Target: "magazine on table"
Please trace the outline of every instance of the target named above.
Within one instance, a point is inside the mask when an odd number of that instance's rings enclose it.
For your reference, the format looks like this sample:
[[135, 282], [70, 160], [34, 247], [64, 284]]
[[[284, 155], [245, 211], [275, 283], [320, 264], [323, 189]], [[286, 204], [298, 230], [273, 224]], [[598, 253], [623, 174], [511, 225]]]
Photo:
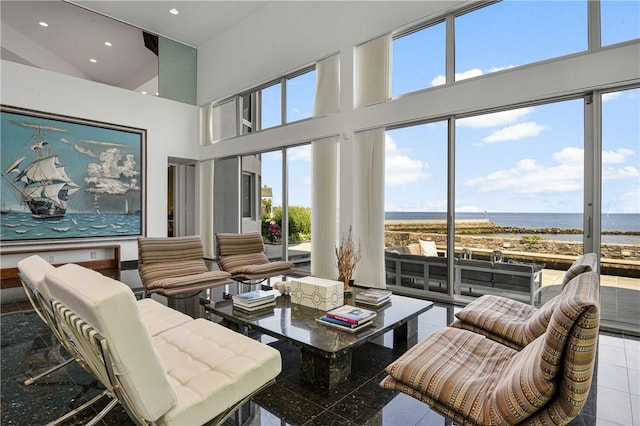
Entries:
[[241, 310], [245, 312], [256, 312], [262, 310], [267, 310], [271, 309], [276, 306], [276, 302], [277, 301], [273, 300], [268, 302], [252, 306], [245, 306], [240, 304], [236, 304], [234, 301], [233, 307], [234, 311], [236, 309]]
[[348, 323], [357, 325], [371, 320], [377, 315], [375, 311], [370, 310], [360, 307], [349, 305], [343, 305], [343, 306], [333, 309], [327, 312], [326, 316], [330, 318], [334, 318]]
[[266, 302], [273, 301], [278, 294], [279, 296], [279, 292], [275, 290], [256, 290], [250, 292], [242, 293], [237, 295], [233, 295], [232, 298], [234, 304], [245, 306], [250, 306], [259, 305]]
[[325, 325], [338, 329], [352, 333], [360, 330], [367, 327], [374, 323], [370, 320], [359, 324], [352, 324], [329, 317], [325, 315], [315, 320]]
[[392, 292], [387, 290], [377, 289], [371, 288], [360, 292], [355, 295], [355, 299], [359, 301], [379, 302], [390, 298]]

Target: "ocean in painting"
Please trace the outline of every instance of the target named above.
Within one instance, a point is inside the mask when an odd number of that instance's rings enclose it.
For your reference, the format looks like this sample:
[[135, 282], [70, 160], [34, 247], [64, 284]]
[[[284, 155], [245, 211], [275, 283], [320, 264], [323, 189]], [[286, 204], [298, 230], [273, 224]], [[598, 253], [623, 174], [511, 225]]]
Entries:
[[71, 238], [114, 237], [141, 235], [141, 225], [140, 214], [106, 213], [68, 213], [61, 217], [46, 219], [35, 219], [30, 213], [18, 212], [6, 212], [1, 215], [0, 222], [0, 241], [18, 241]]
[[[460, 220], [479, 219], [485, 219], [500, 227], [513, 227], [527, 229], [557, 228], [562, 229], [583, 229], [583, 215], [579, 213], [494, 213], [490, 212], [484, 213], [480, 212], [474, 213], [466, 212], [456, 214], [456, 218]], [[602, 232], [640, 233], [640, 214], [602, 214]], [[385, 220], [446, 220], [446, 213], [442, 212], [385, 212]], [[608, 235], [601, 236], [603, 243], [640, 244], [640, 235]], [[530, 234], [534, 235], [540, 235], [552, 240], [573, 241], [582, 241], [582, 234]], [[511, 236], [506, 234], [499, 234], [504, 237]]]

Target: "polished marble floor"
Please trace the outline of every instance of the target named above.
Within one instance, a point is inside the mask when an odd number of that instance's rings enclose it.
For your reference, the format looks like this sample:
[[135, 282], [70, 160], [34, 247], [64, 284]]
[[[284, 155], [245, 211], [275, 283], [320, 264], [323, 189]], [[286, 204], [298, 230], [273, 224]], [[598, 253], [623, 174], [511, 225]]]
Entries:
[[[243, 412], [248, 425], [382, 425], [397, 426], [420, 425], [446, 425], [450, 423], [423, 403], [404, 394], [379, 388], [378, 384], [384, 375], [383, 370], [394, 358], [390, 333], [381, 341], [363, 346], [353, 353], [353, 375], [348, 382], [334, 391], [322, 391], [301, 383], [299, 377], [299, 350], [291, 345], [280, 343], [266, 336], [254, 336], [278, 349], [282, 354], [283, 370], [275, 383], [256, 396]], [[3, 303], [0, 319], [1, 345], [1, 400], [0, 425], [44, 425], [101, 392], [99, 385], [79, 367], [73, 363], [51, 374], [34, 385], [24, 386], [23, 381], [29, 375], [43, 371], [66, 358], [67, 354], [59, 346], [46, 326], [25, 302]], [[597, 369], [588, 401], [582, 412], [571, 425], [640, 425], [640, 338], [601, 332]], [[418, 318], [419, 339], [451, 322], [456, 308], [450, 305], [438, 304]], [[105, 425], [122, 425], [133, 424], [120, 407], [116, 407], [99, 423]], [[83, 424], [98, 411], [92, 408], [89, 414], [79, 416], [66, 424]]]

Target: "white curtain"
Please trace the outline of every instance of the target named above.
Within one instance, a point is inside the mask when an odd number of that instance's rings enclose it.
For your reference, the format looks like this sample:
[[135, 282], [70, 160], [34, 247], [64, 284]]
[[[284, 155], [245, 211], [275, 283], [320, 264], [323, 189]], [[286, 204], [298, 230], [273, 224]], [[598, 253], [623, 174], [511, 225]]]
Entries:
[[331, 113], [339, 112], [340, 78], [339, 80], [340, 62], [339, 55], [335, 54], [316, 63], [316, 88], [314, 108], [314, 116], [318, 116]]
[[311, 221], [312, 236], [311, 243], [311, 275], [334, 280], [338, 277], [335, 252], [336, 242], [337, 202], [337, 147], [338, 137], [332, 137], [311, 142], [312, 154], [311, 179], [312, 180]]
[[237, 136], [237, 102], [235, 98], [231, 100], [219, 105], [208, 107], [208, 117], [205, 117], [205, 125], [208, 126], [207, 133], [207, 143], [212, 143], [219, 140], [235, 136]]
[[203, 242], [204, 252], [206, 257], [214, 257], [214, 222], [213, 211], [214, 165], [214, 160], [199, 162], [200, 186], [200, 235]]
[[390, 34], [377, 38], [356, 47], [355, 103], [355, 107], [361, 107], [389, 100], [391, 95], [390, 88], [390, 75], [391, 47], [392, 39]]
[[354, 237], [360, 242], [362, 258], [356, 267], [354, 277], [356, 284], [372, 287], [386, 288], [386, 283], [384, 269], [384, 176], [385, 132], [384, 128], [378, 128], [355, 133], [354, 166], [355, 199], [354, 208]]
[[214, 139], [213, 136], [213, 124], [214, 108], [210, 104], [201, 108], [202, 114], [202, 118], [204, 126], [204, 145], [208, 145], [212, 144]]

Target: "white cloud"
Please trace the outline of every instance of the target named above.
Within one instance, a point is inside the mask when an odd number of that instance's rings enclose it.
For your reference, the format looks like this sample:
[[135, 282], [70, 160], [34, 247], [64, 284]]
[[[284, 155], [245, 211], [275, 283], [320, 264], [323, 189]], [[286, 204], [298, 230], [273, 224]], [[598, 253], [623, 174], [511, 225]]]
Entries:
[[[552, 154], [555, 165], [546, 166], [531, 158], [520, 159], [512, 168], [495, 171], [487, 175], [470, 179], [466, 182], [466, 186], [481, 192], [493, 192], [516, 193], [525, 195], [547, 193], [563, 193], [581, 191], [584, 186], [584, 168], [583, 164], [584, 149], [576, 147], [566, 147], [561, 150]], [[622, 167], [603, 167], [603, 180], [630, 179], [635, 179], [640, 176], [640, 172], [635, 166], [626, 166]], [[621, 149], [615, 152], [626, 156], [634, 153], [630, 150]]]
[[95, 185], [86, 189], [90, 193], [123, 194], [131, 191], [140, 191], [137, 180], [133, 177], [137, 176], [135, 157], [131, 154], [127, 154], [123, 161], [121, 152], [116, 148], [110, 148], [100, 154], [99, 158], [102, 163], [90, 163], [87, 167], [87, 177], [84, 179], [86, 183]]
[[[501, 67], [491, 67], [485, 70], [484, 71], [478, 68], [471, 69], [460, 73], [455, 73], [455, 81], [459, 81], [483, 75], [487, 73], [491, 73], [496, 72], [515, 67], [515, 65], [509, 65]], [[431, 85], [434, 86], [442, 85], [446, 83], [446, 79], [444, 75], [438, 75], [431, 80]]]
[[428, 163], [410, 158], [408, 155], [399, 150], [395, 142], [387, 133], [386, 138], [385, 149], [386, 153], [385, 158], [385, 184], [392, 186], [409, 184], [426, 178], [428, 175], [426, 171], [428, 167]]
[[[458, 81], [479, 76], [485, 74], [482, 70], [478, 68], [468, 70], [461, 73], [455, 73], [455, 80]], [[443, 85], [446, 81], [446, 77], [443, 75], [439, 75], [432, 79], [431, 84], [433, 86]]]
[[635, 155], [634, 151], [629, 149], [621, 148], [615, 151], [602, 151], [602, 160], [603, 164], [614, 163], [623, 163], [627, 161], [627, 157], [630, 157]]
[[530, 107], [510, 110], [470, 117], [456, 120], [456, 124], [462, 126], [474, 128], [493, 127], [501, 126], [513, 123], [533, 112], [534, 108]]
[[603, 168], [602, 172], [602, 176], [603, 180], [612, 180], [623, 179], [640, 176], [638, 169], [632, 166], [626, 166], [622, 168], [618, 169], [613, 167], [609, 167]]
[[487, 70], [487, 73], [491, 73], [500, 71], [513, 68], [516, 66], [514, 65], [506, 65], [508, 66], [496, 67], [492, 67]]
[[576, 164], [581, 164], [584, 160], [584, 150], [580, 148], [574, 147], [567, 147], [558, 152], [552, 153], [552, 157], [557, 163]]
[[490, 135], [482, 139], [483, 142], [488, 143], [492, 143], [510, 140], [518, 140], [539, 135], [542, 130], [549, 128], [549, 126], [539, 124], [535, 122], [527, 122], [523, 123], [520, 123], [497, 130]]
[[305, 145], [300, 147], [292, 148], [287, 150], [287, 156], [289, 161], [302, 160], [307, 161], [311, 161], [311, 145]]
[[606, 93], [602, 95], [602, 102], [607, 102], [607, 101], [615, 99], [621, 96], [622, 94], [622, 92], [621, 92], [617, 91], [619, 92], [614, 92]]
[[467, 206], [465, 205], [461, 205], [463, 206], [456, 206], [456, 212], [462, 213], [467, 212], [475, 213], [484, 211], [484, 210], [476, 206], [471, 205]]

